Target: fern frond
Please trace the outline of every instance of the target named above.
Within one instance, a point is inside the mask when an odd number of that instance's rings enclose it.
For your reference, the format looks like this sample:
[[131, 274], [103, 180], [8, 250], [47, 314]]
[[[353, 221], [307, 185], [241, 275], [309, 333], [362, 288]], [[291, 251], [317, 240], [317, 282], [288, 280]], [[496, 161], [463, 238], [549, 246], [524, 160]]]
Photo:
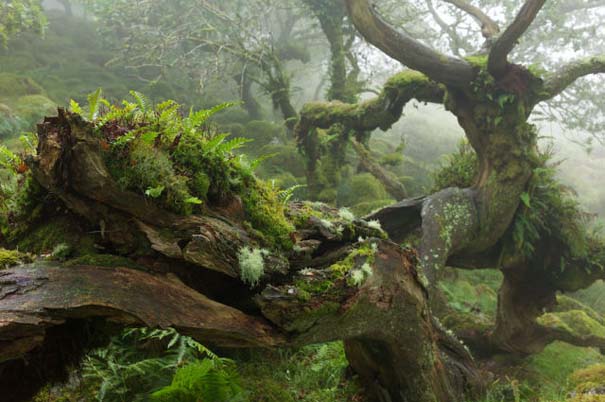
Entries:
[[306, 187], [306, 185], [294, 185], [288, 188], [277, 192], [278, 199], [285, 205], [286, 204], [290, 201], [294, 194], [296, 190], [302, 188]]
[[103, 103], [101, 102], [102, 96], [102, 90], [103, 89], [99, 88], [94, 92], [87, 96], [88, 106], [89, 110], [88, 111], [88, 120], [91, 121], [95, 120], [98, 114], [100, 105]]
[[130, 95], [135, 99], [138, 109], [144, 114], [151, 110], [152, 104], [147, 97], [143, 94], [137, 91], [131, 90]]

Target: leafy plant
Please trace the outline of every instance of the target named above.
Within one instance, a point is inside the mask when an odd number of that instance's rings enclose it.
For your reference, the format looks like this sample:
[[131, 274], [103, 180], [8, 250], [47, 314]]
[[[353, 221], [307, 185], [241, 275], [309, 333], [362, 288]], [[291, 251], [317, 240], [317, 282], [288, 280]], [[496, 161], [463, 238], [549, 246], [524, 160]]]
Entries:
[[[158, 390], [160, 395], [168, 394], [167, 388], [173, 390], [179, 388], [186, 394], [189, 389], [202, 390], [208, 395], [222, 395], [226, 388], [233, 390], [239, 389], [233, 363], [229, 360], [220, 358], [204, 346], [190, 338], [179, 334], [173, 329], [164, 330], [158, 329], [137, 328], [124, 331], [120, 336], [114, 337], [108, 347], [95, 350], [89, 353], [84, 359], [82, 367], [84, 380], [99, 384], [96, 397], [98, 401], [140, 401], [149, 400]], [[219, 401], [221, 399], [207, 399]]]
[[245, 396], [242, 388], [238, 385], [239, 378], [233, 361], [226, 359], [205, 359], [191, 363], [183, 367], [178, 369], [172, 380], [171, 384], [153, 393], [151, 397], [152, 401], [165, 402], [171, 402], [175, 401], [184, 402], [210, 401], [217, 402], [232, 402], [245, 400]]

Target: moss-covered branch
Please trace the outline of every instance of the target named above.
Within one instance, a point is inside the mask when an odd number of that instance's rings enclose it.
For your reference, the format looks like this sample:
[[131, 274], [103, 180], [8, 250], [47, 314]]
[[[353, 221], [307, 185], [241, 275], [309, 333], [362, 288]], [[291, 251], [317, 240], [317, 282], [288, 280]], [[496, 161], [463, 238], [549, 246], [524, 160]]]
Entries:
[[591, 57], [586, 59], [575, 61], [563, 66], [557, 71], [547, 76], [544, 82], [543, 90], [540, 94], [539, 100], [542, 101], [550, 99], [558, 95], [571, 85], [578, 79], [585, 76], [594, 74], [605, 73], [605, 56], [598, 57]]
[[379, 96], [371, 100], [355, 104], [349, 104], [338, 102], [314, 102], [306, 104], [300, 112], [300, 120], [296, 128], [297, 137], [301, 142], [312, 128], [327, 129], [336, 124], [341, 124], [347, 129], [359, 132], [372, 131], [378, 128], [385, 130], [389, 129], [392, 125], [400, 119], [404, 106], [413, 99], [423, 102], [442, 103], [445, 91], [442, 87], [422, 74], [414, 71], [404, 71], [390, 78], [384, 86]]

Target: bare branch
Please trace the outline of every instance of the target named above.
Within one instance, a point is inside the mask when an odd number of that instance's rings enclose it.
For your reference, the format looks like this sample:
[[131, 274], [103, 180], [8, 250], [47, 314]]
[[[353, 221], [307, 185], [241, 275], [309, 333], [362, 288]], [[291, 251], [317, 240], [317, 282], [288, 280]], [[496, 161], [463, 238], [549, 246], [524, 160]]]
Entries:
[[488, 66], [488, 70], [494, 77], [499, 78], [506, 72], [506, 68], [508, 64], [508, 54], [512, 51], [518, 40], [525, 32], [533, 21], [544, 4], [546, 0], [527, 0], [517, 15], [515, 19], [507, 28], [501, 36], [497, 39], [492, 48], [489, 55]]
[[353, 23], [366, 40], [390, 56], [412, 69], [422, 72], [432, 79], [445, 84], [458, 87], [466, 86], [474, 77], [475, 73], [471, 65], [467, 62], [458, 58], [443, 55], [423, 44], [405, 33], [398, 31], [380, 17], [368, 0], [346, 0], [348, 12]]
[[488, 39], [496, 35], [501, 31], [497, 23], [486, 14], [482, 10], [463, 0], [444, 0], [444, 1], [453, 5], [461, 10], [466, 12], [478, 22], [481, 27], [484, 38]]
[[426, 0], [427, 6], [431, 15], [435, 21], [440, 27], [444, 33], [448, 34], [451, 49], [457, 56], [461, 56], [460, 50], [463, 46], [462, 40], [454, 28], [446, 23], [441, 17], [438, 13], [433, 4], [431, 0]]
[[585, 2], [580, 2], [573, 0], [575, 1], [569, 1], [565, 3], [560, 6], [560, 11], [563, 13], [568, 13], [581, 10], [586, 10], [605, 6], [605, 1], [601, 0], [597, 0]]
[[387, 170], [374, 160], [373, 159], [369, 151], [366, 147], [356, 140], [352, 138], [351, 142], [354, 149], [360, 159], [360, 165], [368, 171], [384, 185], [387, 192], [397, 200], [401, 200], [407, 198], [408, 195], [405, 187], [397, 177], [395, 174]]
[[578, 79], [585, 76], [593, 74], [605, 73], [605, 56], [598, 56], [572, 62], [564, 66], [560, 69], [546, 78], [544, 82], [544, 89], [538, 101], [542, 101], [550, 99], [558, 95]]

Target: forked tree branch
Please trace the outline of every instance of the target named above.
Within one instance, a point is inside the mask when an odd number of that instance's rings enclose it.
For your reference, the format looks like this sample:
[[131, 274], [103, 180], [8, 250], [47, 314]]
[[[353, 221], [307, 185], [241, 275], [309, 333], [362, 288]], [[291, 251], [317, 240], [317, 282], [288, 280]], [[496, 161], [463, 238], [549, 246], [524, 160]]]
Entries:
[[539, 99], [539, 101], [549, 100], [562, 92], [571, 85], [578, 79], [585, 76], [593, 74], [605, 73], [605, 56], [597, 56], [575, 61], [563, 66], [562, 68], [548, 76], [546, 78], [544, 82], [544, 88]]
[[527, 0], [513, 21], [496, 41], [493, 46], [490, 52], [488, 62], [488, 70], [496, 79], [505, 74], [508, 63], [508, 56], [515, 46], [520, 37], [523, 35], [533, 21], [544, 4], [546, 0]]
[[437, 82], [457, 87], [465, 86], [474, 78], [475, 73], [471, 65], [467, 62], [458, 58], [443, 55], [432, 49], [403, 32], [398, 31], [380, 17], [368, 0], [345, 0], [349, 15], [353, 23], [367, 41], [377, 47], [385, 53], [410, 68], [421, 72]]
[[496, 35], [501, 31], [497, 23], [485, 13], [482, 10], [463, 0], [443, 0], [450, 4], [467, 13], [477, 21], [481, 27], [484, 38], [488, 39]]

